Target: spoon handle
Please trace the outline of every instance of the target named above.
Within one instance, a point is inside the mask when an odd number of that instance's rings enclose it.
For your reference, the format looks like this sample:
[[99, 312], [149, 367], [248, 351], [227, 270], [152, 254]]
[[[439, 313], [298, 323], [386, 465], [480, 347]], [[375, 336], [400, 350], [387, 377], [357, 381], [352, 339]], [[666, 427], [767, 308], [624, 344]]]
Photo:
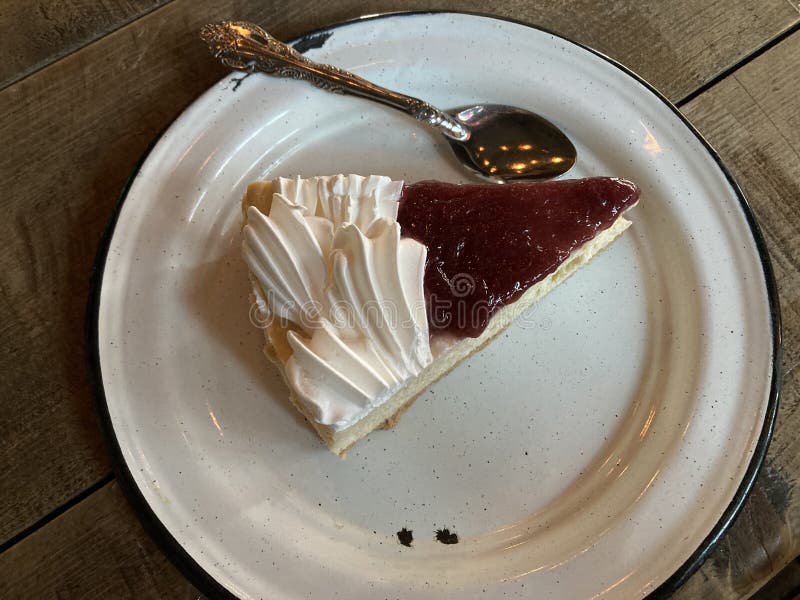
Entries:
[[390, 90], [370, 82], [354, 74], [331, 65], [317, 63], [306, 58], [291, 47], [279, 41], [258, 26], [247, 22], [224, 21], [218, 24], [210, 24], [203, 27], [200, 34], [214, 56], [227, 66], [233, 69], [249, 72], [259, 71], [275, 76], [307, 81], [315, 86], [335, 93], [357, 95], [403, 111], [417, 119], [428, 124], [447, 137], [461, 142], [468, 138], [468, 129], [453, 116], [419, 99]]

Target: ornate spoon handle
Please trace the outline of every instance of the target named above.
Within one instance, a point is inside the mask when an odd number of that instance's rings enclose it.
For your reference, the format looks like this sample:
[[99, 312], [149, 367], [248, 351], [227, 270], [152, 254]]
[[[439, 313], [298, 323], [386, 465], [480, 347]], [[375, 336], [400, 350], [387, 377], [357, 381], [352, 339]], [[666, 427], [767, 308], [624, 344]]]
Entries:
[[449, 138], [463, 142], [470, 136], [467, 128], [454, 117], [419, 99], [392, 91], [372, 83], [356, 75], [331, 65], [316, 63], [306, 58], [289, 46], [277, 40], [261, 28], [251, 23], [225, 21], [218, 24], [208, 24], [201, 29], [201, 37], [208, 45], [213, 55], [228, 67], [248, 72], [260, 71], [271, 75], [307, 81], [315, 86], [335, 93], [356, 95], [382, 103], [405, 112], [417, 119], [430, 125]]

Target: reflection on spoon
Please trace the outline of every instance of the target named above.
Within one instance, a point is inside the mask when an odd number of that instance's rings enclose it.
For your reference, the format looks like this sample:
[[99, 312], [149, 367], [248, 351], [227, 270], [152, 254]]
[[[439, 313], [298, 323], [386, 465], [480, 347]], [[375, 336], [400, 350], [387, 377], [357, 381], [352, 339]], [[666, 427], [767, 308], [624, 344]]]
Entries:
[[569, 139], [554, 125], [541, 116], [522, 109], [496, 104], [486, 104], [469, 107], [453, 113], [455, 117], [468, 128], [470, 134], [466, 141], [449, 140], [454, 151], [463, 163], [468, 159], [483, 175], [505, 179], [545, 179], [557, 176], [569, 170], [575, 163], [576, 151]]

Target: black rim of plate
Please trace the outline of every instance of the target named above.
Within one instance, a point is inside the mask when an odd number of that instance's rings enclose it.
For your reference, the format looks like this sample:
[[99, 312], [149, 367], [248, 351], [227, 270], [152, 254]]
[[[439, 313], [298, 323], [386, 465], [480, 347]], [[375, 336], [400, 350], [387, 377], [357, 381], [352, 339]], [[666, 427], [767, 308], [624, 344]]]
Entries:
[[[773, 432], [780, 395], [782, 350], [780, 305], [774, 276], [765, 242], [752, 210], [743, 192], [715, 150], [670, 100], [633, 71], [602, 53], [542, 27], [518, 20], [478, 12], [425, 10], [381, 13], [344, 21], [306, 33], [289, 43], [312, 49], [316, 40], [325, 39], [336, 29], [370, 20], [432, 14], [459, 14], [510, 22], [532, 28], [571, 43], [601, 58], [622, 71], [645, 88], [668, 107], [699, 140], [724, 174], [740, 205], [750, 229], [763, 270], [770, 313], [773, 344], [770, 393], [762, 427], [751, 461], [733, 498], [710, 533], [676, 572], [650, 593], [649, 598], [664, 598], [672, 594], [700, 567], [735, 520], [753, 486], [766, 454]], [[137, 164], [122, 190], [99, 245], [91, 278], [86, 315], [86, 333], [88, 366], [101, 428], [111, 454], [117, 481], [148, 532], [171, 560], [198, 589], [211, 598], [236, 598], [233, 594], [209, 574], [182, 546], [155, 514], [136, 484], [122, 453], [111, 419], [103, 385], [100, 364], [98, 325], [100, 297], [106, 260], [118, 218], [131, 186], [154, 146], [162, 138], [160, 133]]]

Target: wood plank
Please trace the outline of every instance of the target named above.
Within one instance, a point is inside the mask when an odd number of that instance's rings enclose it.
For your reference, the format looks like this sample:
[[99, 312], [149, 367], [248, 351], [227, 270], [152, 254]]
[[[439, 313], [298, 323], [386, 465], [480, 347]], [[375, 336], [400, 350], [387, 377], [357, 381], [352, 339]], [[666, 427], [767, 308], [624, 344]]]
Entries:
[[3, 59], [0, 63], [0, 89], [141, 16], [170, 0], [105, 0], [101, 3], [94, 0], [73, 0], [67, 3], [51, 0], [4, 0], [0, 9], [0, 55]]
[[796, 599], [800, 594], [800, 558], [797, 558], [780, 572], [777, 577], [772, 580], [752, 597], [752, 600], [769, 600], [782, 599], [787, 600]]
[[115, 483], [110, 483], [87, 499], [74, 507], [0, 556], [0, 597], [8, 600], [42, 598], [84, 599], [133, 598], [139, 600], [168, 598], [194, 600], [200, 595], [160, 552], [143, 529]]
[[[0, 470], [4, 475], [4, 501], [0, 507], [0, 544], [108, 474], [109, 466], [92, 416], [92, 401], [84, 368], [83, 311], [96, 244], [124, 181], [148, 144], [189, 102], [223, 74], [223, 69], [209, 60], [195, 33], [203, 23], [234, 15], [266, 24], [278, 37], [290, 37], [332, 21], [406, 7], [400, 0], [314, 2], [286, 7], [278, 1], [176, 0], [0, 92], [0, 137], [6, 144], [0, 159], [0, 178], [3, 182], [0, 260], [1, 361], [0, 406], [4, 420], [4, 435], [0, 441]], [[798, 17], [785, 0], [764, 0], [749, 8], [734, 0], [674, 0], [669, 11], [659, 1], [643, 7], [639, 2], [602, 3], [572, 0], [557, 4], [517, 0], [492, 4], [473, 0], [458, 2], [432, 1], [424, 6], [490, 11], [531, 21], [597, 46], [651, 78], [670, 96], [677, 99]]]
[[766, 237], [776, 274], [782, 304], [784, 347], [784, 386], [776, 429], [764, 468], [742, 514], [712, 557], [677, 596], [683, 598], [706, 596], [723, 598], [744, 597], [754, 592], [800, 553], [800, 506], [796, 494], [800, 465], [800, 393], [800, 331], [800, 104], [800, 80], [795, 72], [800, 60], [800, 36], [799, 32], [773, 48], [686, 106], [684, 111], [704, 133], [729, 165], [748, 196]]
[[737, 63], [753, 50], [800, 20], [800, 12], [784, 1], [758, 2], [730, 2], [726, 0], [674, 0], [666, 2], [606, 2], [600, 11], [596, 3], [582, 0], [549, 3], [549, 10], [561, 14], [552, 16], [559, 32], [600, 50], [631, 68], [674, 101], [681, 99], [725, 69]]

